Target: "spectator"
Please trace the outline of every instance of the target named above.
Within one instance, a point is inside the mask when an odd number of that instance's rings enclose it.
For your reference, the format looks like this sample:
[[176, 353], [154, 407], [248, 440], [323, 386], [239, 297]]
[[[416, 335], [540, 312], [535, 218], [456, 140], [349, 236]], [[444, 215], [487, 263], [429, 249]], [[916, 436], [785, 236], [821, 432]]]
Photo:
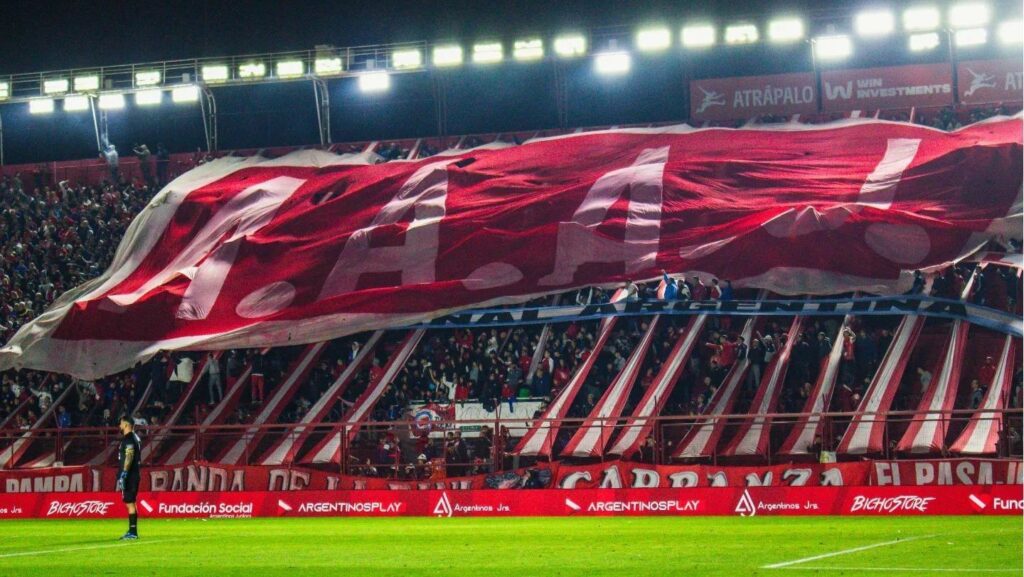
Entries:
[[155, 185], [152, 178], [152, 168], [151, 164], [152, 160], [152, 155], [146, 144], [134, 144], [133, 151], [137, 158], [142, 176], [147, 185], [151, 187]]
[[170, 156], [167, 150], [162, 143], [157, 143], [156, 160], [157, 182], [158, 187], [163, 188], [168, 182], [168, 171], [170, 160]]
[[264, 399], [264, 390], [265, 364], [266, 366], [265, 353], [262, 351], [257, 351], [252, 359], [251, 386], [251, 402], [255, 404], [261, 404]]
[[207, 378], [208, 396], [209, 404], [213, 405], [219, 402], [223, 399], [223, 392], [221, 376], [221, 370], [219, 360], [215, 354], [211, 352], [207, 354], [206, 364]]

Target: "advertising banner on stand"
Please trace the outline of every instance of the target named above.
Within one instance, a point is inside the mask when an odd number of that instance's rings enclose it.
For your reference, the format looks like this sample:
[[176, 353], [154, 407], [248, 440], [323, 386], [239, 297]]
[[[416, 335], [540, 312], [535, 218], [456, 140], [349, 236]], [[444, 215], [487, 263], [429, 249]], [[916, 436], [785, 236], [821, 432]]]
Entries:
[[949, 64], [939, 64], [916, 65], [850, 70], [830, 70], [821, 72], [822, 92], [822, 109], [826, 112], [839, 112], [855, 110], [869, 110], [901, 108], [950, 106], [954, 101], [952, 70]]
[[1024, 89], [1024, 61], [1018, 59], [1007, 59], [960, 62], [958, 66], [958, 96], [961, 103], [968, 104], [977, 104], [1011, 102], [1021, 102]]
[[811, 114], [817, 112], [817, 93], [813, 72], [758, 76], [703, 79], [690, 81], [690, 118], [697, 120], [725, 120], [749, 118], [765, 115]]
[[[452, 491], [368, 491], [228, 492], [139, 493], [137, 504], [142, 518], [239, 518], [262, 517], [355, 516], [487, 517], [492, 516], [662, 516], [867, 515], [1022, 515], [1021, 485], [994, 485], [985, 487], [938, 486], [909, 489], [898, 487], [760, 487], [738, 488], [538, 490], [528, 493], [494, 490]], [[46, 493], [0, 495], [0, 520], [24, 518], [55, 519], [82, 518], [103, 519], [124, 518], [127, 512], [117, 492], [64, 494]]]

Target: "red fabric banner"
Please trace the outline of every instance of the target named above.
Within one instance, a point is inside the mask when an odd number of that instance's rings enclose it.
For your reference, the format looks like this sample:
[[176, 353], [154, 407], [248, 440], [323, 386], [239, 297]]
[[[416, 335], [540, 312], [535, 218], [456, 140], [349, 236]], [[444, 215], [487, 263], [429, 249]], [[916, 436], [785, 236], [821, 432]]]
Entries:
[[817, 94], [814, 73], [794, 73], [773, 75], [694, 80], [690, 82], [690, 118], [696, 120], [729, 120], [750, 118], [763, 115], [814, 114], [817, 110]]
[[19, 367], [66, 372], [88, 379], [123, 370], [161, 350], [309, 344], [372, 329], [420, 322], [467, 307], [517, 302], [582, 286], [658, 278], [661, 270], [696, 271], [732, 280], [736, 287], [760, 287], [782, 293], [897, 292], [909, 288], [911, 270], [945, 264], [974, 252], [991, 237], [1020, 230], [1012, 212], [1023, 174], [1020, 119], [996, 119], [950, 133], [914, 126], [872, 121], [784, 129], [695, 129], [685, 126], [609, 131], [538, 140], [499, 150], [471, 150], [414, 161], [367, 165], [339, 164], [347, 159], [316, 151], [300, 151], [275, 160], [222, 158], [184, 174], [159, 193], [129, 228], [108, 271], [62, 296], [49, 311], [24, 326], [0, 352], [0, 370]]
[[[524, 493], [496, 490], [448, 491], [381, 491], [213, 492], [139, 493], [137, 501], [141, 518], [223, 518], [345, 516], [383, 517], [388, 516], [482, 517], [491, 516], [633, 516], [668, 515], [676, 516], [847, 515], [1022, 515], [1022, 485], [995, 485], [986, 487], [936, 486], [910, 489], [899, 487], [763, 487], [735, 488], [540, 490]], [[69, 494], [52, 493], [0, 494], [0, 519], [23, 518], [87, 518], [102, 519], [123, 518], [128, 514], [117, 493], [92, 492]]]
[[960, 62], [958, 66], [958, 85], [960, 102], [967, 104], [1014, 102], [1021, 102], [1024, 89], [1024, 63], [1019, 59], [1004, 59], [1000, 60], [989, 60]]
[[954, 100], [952, 71], [949, 64], [937, 64], [917, 65], [851, 70], [831, 70], [821, 72], [822, 92], [822, 109], [826, 112], [899, 108], [944, 106], [952, 105]]

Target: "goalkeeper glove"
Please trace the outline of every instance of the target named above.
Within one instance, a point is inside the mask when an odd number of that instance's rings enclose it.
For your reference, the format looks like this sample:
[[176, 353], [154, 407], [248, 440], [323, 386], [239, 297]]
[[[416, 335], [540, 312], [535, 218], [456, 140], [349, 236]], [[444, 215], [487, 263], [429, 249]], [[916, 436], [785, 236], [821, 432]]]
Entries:
[[127, 471], [121, 471], [118, 477], [116, 488], [117, 491], [120, 492], [124, 490], [124, 484], [127, 477]]

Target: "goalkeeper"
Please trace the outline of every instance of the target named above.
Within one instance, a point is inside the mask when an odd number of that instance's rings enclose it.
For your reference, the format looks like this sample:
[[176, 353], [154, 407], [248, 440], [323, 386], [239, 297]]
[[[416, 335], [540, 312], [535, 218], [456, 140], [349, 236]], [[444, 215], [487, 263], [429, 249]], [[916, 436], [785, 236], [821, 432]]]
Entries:
[[138, 540], [136, 498], [140, 482], [141, 441], [133, 429], [133, 423], [130, 417], [126, 415], [120, 418], [119, 428], [123, 436], [119, 445], [119, 471], [117, 485], [117, 490], [122, 493], [122, 500], [126, 504], [129, 515], [129, 528], [127, 533], [122, 536], [120, 540]]

